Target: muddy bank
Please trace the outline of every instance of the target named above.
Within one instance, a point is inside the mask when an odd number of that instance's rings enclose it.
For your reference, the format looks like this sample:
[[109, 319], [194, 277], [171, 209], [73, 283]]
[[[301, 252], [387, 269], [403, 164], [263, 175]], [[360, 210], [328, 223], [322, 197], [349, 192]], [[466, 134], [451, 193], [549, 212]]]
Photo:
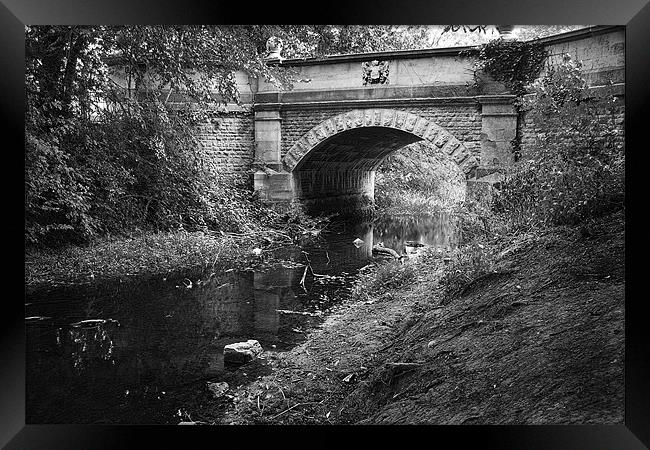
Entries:
[[494, 273], [479, 278], [453, 297], [445, 296], [439, 283], [445, 266], [441, 253], [429, 253], [413, 263], [418, 279], [368, 299], [353, 299], [342, 305], [303, 344], [284, 354], [265, 353], [265, 362], [273, 371], [223, 398], [207, 403], [223, 412], [217, 417], [204, 416], [205, 423], [336, 424], [365, 423], [492, 424], [619, 423], [623, 422], [624, 278], [624, 216], [618, 213], [586, 227], [563, 227], [511, 238], [495, 262]]

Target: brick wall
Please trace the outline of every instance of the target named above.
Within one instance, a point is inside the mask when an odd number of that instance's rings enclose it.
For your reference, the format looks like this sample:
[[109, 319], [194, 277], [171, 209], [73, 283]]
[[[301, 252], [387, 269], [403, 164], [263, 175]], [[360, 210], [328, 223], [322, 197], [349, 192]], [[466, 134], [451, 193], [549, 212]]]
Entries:
[[[480, 145], [481, 125], [480, 106], [478, 105], [423, 106], [404, 108], [389, 108], [394, 110], [406, 111], [420, 116], [435, 123], [444, 128], [465, 145], [467, 149], [480, 158]], [[283, 157], [296, 141], [314, 127], [332, 117], [358, 108], [323, 108], [316, 109], [288, 110], [282, 112], [282, 142], [281, 153]]]
[[549, 54], [548, 63], [552, 65], [561, 61], [564, 54], [569, 54], [573, 60], [581, 62], [583, 70], [590, 85], [602, 85], [609, 81], [618, 83], [624, 82], [625, 62], [625, 33], [622, 29], [611, 32], [558, 43], [550, 43], [544, 46]]
[[209, 122], [199, 127], [197, 137], [204, 156], [214, 163], [218, 164], [223, 173], [243, 173], [249, 170], [254, 157], [254, 117], [252, 112], [232, 112], [214, 115]]
[[[552, 142], [557, 142], [558, 137], [555, 130], [542, 121], [533, 121], [530, 117], [524, 116], [522, 131], [521, 152], [524, 159], [532, 157], [535, 153], [535, 149], [545, 146], [549, 137], [552, 137]], [[624, 127], [624, 105], [622, 105], [613, 112], [602, 110], [596, 115], [596, 120], [611, 130], [616, 130], [614, 141], [618, 145], [625, 146]], [[567, 139], [567, 143], [572, 142]]]
[[[610, 83], [624, 83], [625, 59], [625, 34], [623, 30], [616, 30], [612, 32], [556, 43], [550, 43], [544, 46], [549, 54], [547, 64], [552, 66], [562, 61], [563, 55], [569, 54], [573, 61], [581, 62], [583, 75], [590, 86], [601, 86]], [[523, 120], [520, 124], [522, 155], [525, 159], [533, 154], [535, 148], [543, 145], [548, 136], [554, 135], [555, 130], [542, 121], [535, 122], [529, 117], [524, 116]], [[597, 115], [597, 120], [602, 123], [617, 131], [616, 142], [624, 146], [624, 88], [620, 87], [617, 91], [617, 101], [621, 105], [616, 108], [613, 114], [604, 110]], [[601, 88], [596, 88], [593, 93], [597, 93]], [[546, 69], [539, 76], [544, 76]]]

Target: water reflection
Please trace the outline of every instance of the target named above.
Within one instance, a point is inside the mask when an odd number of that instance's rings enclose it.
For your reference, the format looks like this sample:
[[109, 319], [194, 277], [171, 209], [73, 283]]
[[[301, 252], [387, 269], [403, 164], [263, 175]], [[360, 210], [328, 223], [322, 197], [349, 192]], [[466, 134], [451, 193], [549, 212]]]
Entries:
[[377, 219], [374, 224], [374, 243], [383, 242], [384, 246], [392, 248], [400, 253], [412, 242], [422, 244], [436, 248], [447, 249], [455, 248], [458, 244], [458, 237], [456, 233], [452, 218], [449, 214], [441, 213], [434, 216], [395, 216]]
[[[409, 217], [364, 224], [345, 224], [326, 234], [318, 241], [293, 250], [286, 256], [287, 262], [256, 271], [222, 273], [188, 289], [181, 281], [154, 277], [124, 283], [116, 282], [93, 287], [63, 288], [28, 294], [26, 308], [27, 356], [27, 423], [177, 423], [176, 411], [190, 398], [205, 396], [205, 379], [217, 380], [233, 368], [224, 366], [222, 349], [226, 344], [256, 338], [265, 349], [285, 350], [304, 340], [305, 331], [322, 322], [322, 311], [339, 302], [348, 295], [357, 270], [372, 261], [372, 247], [377, 241], [400, 252], [407, 240], [440, 247], [454, 245], [448, 217], [419, 218]], [[357, 246], [351, 244], [356, 238], [364, 242]]]

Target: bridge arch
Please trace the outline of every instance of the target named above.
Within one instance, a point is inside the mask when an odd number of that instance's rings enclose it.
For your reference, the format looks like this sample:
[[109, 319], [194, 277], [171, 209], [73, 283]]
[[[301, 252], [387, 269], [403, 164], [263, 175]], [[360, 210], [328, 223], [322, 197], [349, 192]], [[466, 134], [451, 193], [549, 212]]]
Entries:
[[372, 109], [356, 109], [330, 118], [314, 127], [295, 142], [282, 159], [283, 168], [292, 174], [295, 195], [309, 206], [317, 205], [320, 210], [362, 209], [370, 204], [374, 198], [375, 170], [389, 154], [407, 145], [423, 140], [455, 162], [466, 177], [470, 176], [478, 165], [478, 160], [464, 145], [449, 132], [434, 122], [415, 114], [402, 110], [376, 108]]
[[449, 132], [434, 122], [412, 113], [398, 110], [376, 108], [378, 109], [359, 109], [340, 114], [328, 119], [314, 127], [306, 133], [291, 147], [282, 160], [284, 168], [290, 172], [300, 168], [316, 152], [339, 135], [349, 131], [373, 128], [377, 129], [396, 130], [397, 132], [385, 132], [386, 137], [394, 138], [392, 144], [400, 147], [390, 148], [388, 152], [369, 155], [376, 163], [373, 168], [380, 164], [382, 159], [389, 153], [405, 145], [422, 140], [429, 142], [453, 159], [468, 177], [478, 165], [478, 160], [464, 145]]

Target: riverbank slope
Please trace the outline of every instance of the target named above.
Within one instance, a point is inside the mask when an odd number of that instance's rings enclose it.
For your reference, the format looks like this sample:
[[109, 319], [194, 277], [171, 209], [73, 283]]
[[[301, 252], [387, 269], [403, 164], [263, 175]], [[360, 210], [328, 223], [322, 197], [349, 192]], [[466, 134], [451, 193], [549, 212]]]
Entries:
[[594, 222], [588, 227], [558, 227], [508, 238], [501, 247], [492, 272], [475, 280], [455, 295], [446, 294], [440, 283], [446, 269], [443, 255], [432, 252], [408, 263], [417, 280], [341, 305], [305, 343], [286, 353], [267, 353], [264, 358], [276, 370], [235, 391], [231, 398], [214, 401], [226, 402], [226, 413], [219, 423], [308, 424], [340, 424], [361, 423], [384, 424], [512, 424], [623, 423], [624, 292], [624, 215], [620, 212]]

